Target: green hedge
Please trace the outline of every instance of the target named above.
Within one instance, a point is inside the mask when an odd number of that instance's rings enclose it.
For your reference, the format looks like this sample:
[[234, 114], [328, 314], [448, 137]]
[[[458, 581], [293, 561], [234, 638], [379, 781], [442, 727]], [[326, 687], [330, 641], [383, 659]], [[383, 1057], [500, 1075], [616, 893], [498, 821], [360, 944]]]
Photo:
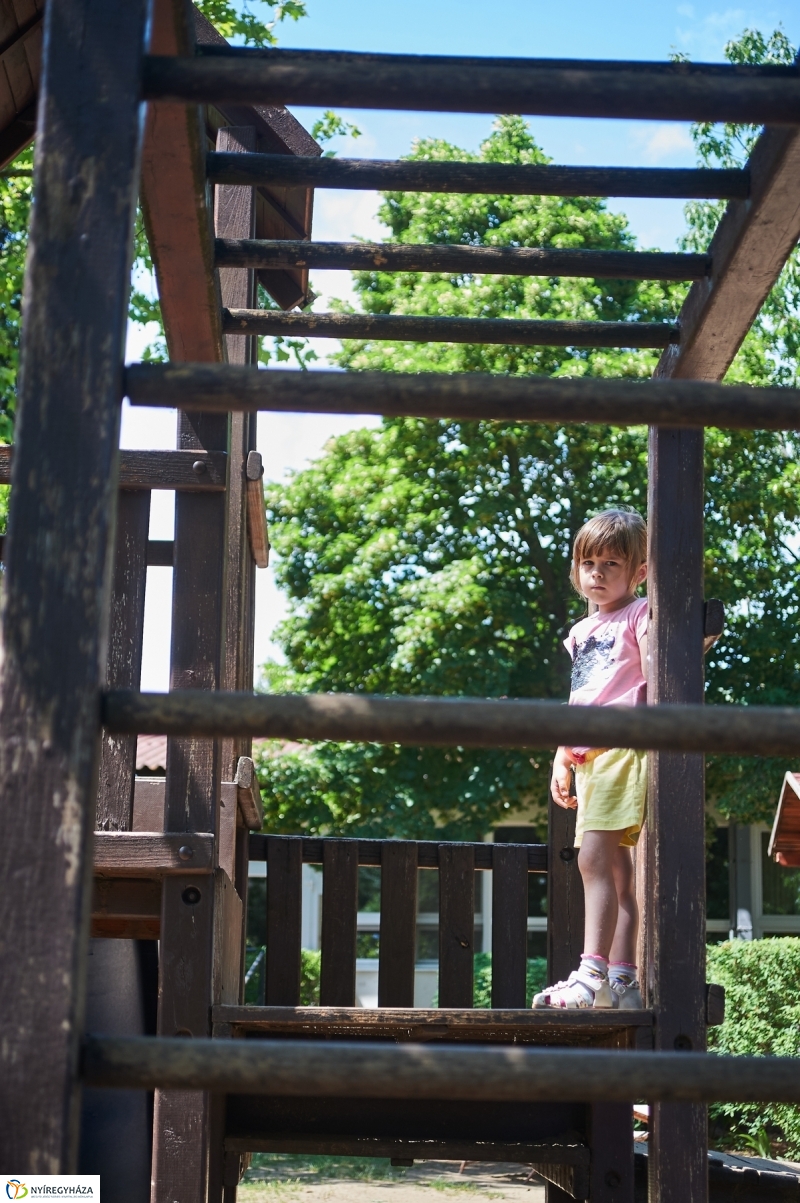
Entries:
[[[709, 1029], [709, 1048], [718, 1052], [736, 1055], [763, 1055], [800, 1056], [800, 938], [786, 937], [746, 941], [731, 941], [708, 947], [708, 981], [723, 985], [726, 992], [726, 1019], [722, 1026]], [[785, 1143], [785, 1155], [791, 1158], [800, 1157], [800, 1107], [784, 1104], [728, 1104], [712, 1104], [710, 1117], [728, 1129], [732, 1135], [756, 1136], [762, 1128]]]

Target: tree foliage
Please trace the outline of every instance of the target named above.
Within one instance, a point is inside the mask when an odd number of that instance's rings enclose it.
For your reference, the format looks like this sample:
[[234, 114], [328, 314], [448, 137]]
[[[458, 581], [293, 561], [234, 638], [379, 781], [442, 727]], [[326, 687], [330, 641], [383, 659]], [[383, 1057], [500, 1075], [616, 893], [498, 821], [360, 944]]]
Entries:
[[[646, 508], [646, 443], [644, 430], [389, 419], [376, 429], [356, 431], [331, 441], [319, 461], [268, 493], [278, 578], [293, 607], [278, 633], [288, 664], [264, 666], [267, 688], [442, 695], [567, 697], [569, 663], [560, 641], [583, 607], [568, 586], [569, 548], [576, 529], [589, 515], [612, 504]], [[709, 701], [797, 704], [800, 682], [794, 577], [798, 534], [796, 439], [794, 434], [708, 431], [706, 443], [707, 595], [721, 597], [728, 609], [728, 629], [707, 663]], [[273, 830], [361, 831], [376, 835], [479, 837], [505, 814], [540, 805], [546, 796], [549, 757], [517, 752], [310, 744], [288, 751], [269, 746], [260, 760], [269, 825]], [[358, 273], [355, 284], [363, 310], [376, 313], [665, 321], [675, 317], [685, 289], [652, 282], [373, 273]], [[393, 242], [632, 249], [635, 243], [626, 221], [597, 199], [387, 193], [379, 214]], [[656, 363], [649, 351], [503, 347], [349, 341], [336, 357], [345, 370], [472, 371], [549, 375], [648, 376]], [[731, 378], [788, 385], [795, 377], [798, 324], [794, 262], [787, 269], [731, 369]], [[721, 810], [743, 821], [759, 818], [773, 806], [783, 762], [714, 758], [709, 765], [709, 795]], [[521, 118], [501, 117], [476, 157], [442, 141], [419, 141], [410, 157], [541, 163], [547, 159]], [[699, 127], [694, 132], [703, 161], [749, 148], [748, 133]], [[710, 223], [708, 206], [687, 208], [688, 244], [704, 246]], [[743, 38], [748, 55], [758, 51], [757, 34]]]

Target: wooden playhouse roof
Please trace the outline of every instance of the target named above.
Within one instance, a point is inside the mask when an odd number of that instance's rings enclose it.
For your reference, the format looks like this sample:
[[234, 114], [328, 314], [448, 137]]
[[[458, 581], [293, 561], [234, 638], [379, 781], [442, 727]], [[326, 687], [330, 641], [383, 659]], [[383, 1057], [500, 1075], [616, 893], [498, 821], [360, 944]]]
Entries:
[[769, 842], [768, 853], [778, 864], [785, 866], [800, 866], [800, 773], [786, 772]]

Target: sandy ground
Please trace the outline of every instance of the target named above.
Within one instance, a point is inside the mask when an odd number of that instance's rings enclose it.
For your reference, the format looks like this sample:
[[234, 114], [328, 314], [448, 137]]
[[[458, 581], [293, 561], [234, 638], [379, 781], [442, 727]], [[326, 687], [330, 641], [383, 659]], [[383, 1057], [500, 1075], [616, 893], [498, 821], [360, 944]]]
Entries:
[[344, 1178], [338, 1180], [329, 1170], [323, 1179], [312, 1171], [301, 1170], [291, 1178], [268, 1171], [256, 1171], [260, 1180], [245, 1181], [240, 1185], [238, 1195], [240, 1203], [330, 1203], [433, 1203], [436, 1198], [467, 1201], [471, 1198], [532, 1203], [544, 1203], [544, 1187], [540, 1180], [527, 1181], [529, 1167], [509, 1164], [468, 1163], [461, 1174], [459, 1162], [420, 1162], [408, 1169], [381, 1170], [370, 1180]]

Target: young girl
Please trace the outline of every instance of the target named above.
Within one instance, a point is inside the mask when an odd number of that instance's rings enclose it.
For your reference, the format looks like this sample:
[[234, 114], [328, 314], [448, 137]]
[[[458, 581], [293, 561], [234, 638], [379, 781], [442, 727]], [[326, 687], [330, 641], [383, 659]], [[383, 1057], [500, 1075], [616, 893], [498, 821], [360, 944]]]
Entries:
[[[559, 748], [555, 757], [551, 785], [552, 798], [560, 807], [577, 808], [575, 844], [580, 850], [578, 861], [585, 892], [585, 942], [580, 967], [563, 981], [534, 996], [533, 1007], [587, 1008], [594, 1007], [633, 1009], [643, 1007], [635, 962], [638, 927], [638, 910], [634, 890], [631, 848], [636, 845], [644, 818], [647, 774], [646, 753], [629, 749]], [[575, 538], [570, 578], [575, 589], [598, 609], [575, 625], [564, 643], [573, 660], [570, 705], [641, 705], [646, 703], [647, 647], [647, 601], [635, 595], [647, 574], [647, 531], [643, 519], [634, 512], [608, 510], [587, 522]], [[576, 796], [571, 795], [570, 778], [574, 770]]]

